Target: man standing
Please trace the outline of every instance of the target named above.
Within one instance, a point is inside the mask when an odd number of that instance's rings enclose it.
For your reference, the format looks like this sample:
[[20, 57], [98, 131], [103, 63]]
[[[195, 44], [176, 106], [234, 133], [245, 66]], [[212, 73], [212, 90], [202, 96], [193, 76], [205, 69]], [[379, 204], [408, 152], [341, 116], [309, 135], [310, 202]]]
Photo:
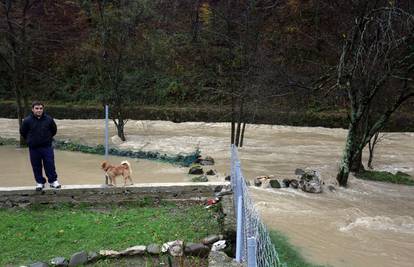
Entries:
[[60, 188], [61, 186], [57, 180], [57, 176], [55, 168], [54, 157], [54, 153], [52, 145], [53, 138], [57, 132], [57, 127], [52, 117], [44, 113], [44, 104], [38, 101], [32, 102], [32, 114], [26, 117], [23, 122], [20, 131], [20, 133], [26, 141], [29, 147], [30, 159], [36, 183], [36, 191], [41, 191], [44, 187], [46, 180], [43, 176], [42, 172], [43, 166], [51, 188]]

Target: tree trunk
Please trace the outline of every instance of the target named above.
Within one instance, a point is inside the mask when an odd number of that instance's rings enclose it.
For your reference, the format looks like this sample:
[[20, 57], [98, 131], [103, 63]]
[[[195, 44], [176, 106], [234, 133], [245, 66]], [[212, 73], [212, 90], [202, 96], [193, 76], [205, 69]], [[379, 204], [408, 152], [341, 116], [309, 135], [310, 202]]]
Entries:
[[124, 132], [124, 127], [125, 123], [123, 119], [121, 118], [119, 118], [118, 121], [118, 123], [116, 123], [117, 130], [117, 134], [119, 138], [123, 141], [127, 141], [126, 140]]
[[351, 172], [355, 172], [357, 173], [365, 170], [365, 169], [362, 162], [362, 151], [361, 151], [357, 153], [352, 160], [350, 170]]
[[246, 124], [246, 122], [243, 122], [242, 132], [241, 132], [240, 147], [241, 147], [243, 146], [244, 136]]
[[239, 112], [237, 126], [236, 138], [236, 142], [235, 143], [237, 147], [239, 147], [240, 141], [241, 128], [243, 117], [243, 97], [240, 101]]
[[[22, 104], [21, 93], [19, 89], [17, 86], [14, 86], [14, 88], [16, 100], [17, 117], [18, 121], [19, 129], [21, 128], [24, 116], [24, 112]], [[19, 143], [20, 147], [23, 147], [27, 145], [23, 137], [23, 136], [20, 135], [19, 138]]]
[[378, 138], [379, 136], [379, 132], [377, 132], [370, 140], [368, 145], [369, 151], [368, 167], [369, 169], [373, 169], [372, 160], [373, 162], [375, 146], [377, 143], [379, 139]]
[[[232, 145], [235, 144], [235, 101], [234, 96], [232, 96], [231, 101], [231, 143]], [[233, 88], [231, 91], [233, 95]]]
[[356, 147], [355, 145], [355, 141], [356, 125], [351, 123], [349, 127], [348, 132], [345, 149], [342, 158], [339, 171], [336, 178], [340, 186], [346, 187], [349, 175], [354, 151], [352, 150]]

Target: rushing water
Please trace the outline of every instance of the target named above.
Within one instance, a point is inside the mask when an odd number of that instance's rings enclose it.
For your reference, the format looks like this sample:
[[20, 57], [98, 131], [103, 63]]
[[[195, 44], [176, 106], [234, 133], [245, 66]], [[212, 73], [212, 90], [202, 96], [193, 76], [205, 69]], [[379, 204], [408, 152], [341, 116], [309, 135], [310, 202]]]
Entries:
[[[280, 230], [288, 236], [293, 244], [299, 247], [306, 258], [316, 263], [337, 266], [413, 266], [414, 258], [414, 187], [373, 182], [359, 180], [351, 177], [347, 189], [337, 187], [333, 193], [326, 189], [322, 194], [311, 194], [292, 189], [251, 189], [251, 193], [260, 212], [269, 228]], [[246, 130], [245, 145], [239, 152], [245, 177], [249, 179], [259, 175], [274, 175], [280, 178], [295, 178], [294, 169], [308, 167], [319, 171], [326, 184], [335, 184], [335, 176], [344, 144], [346, 131], [342, 129], [337, 129], [259, 125], [249, 125]], [[216, 160], [215, 168], [223, 175], [229, 174], [229, 125], [222, 123], [176, 123], [161, 121], [129, 121], [126, 130], [128, 142], [121, 143], [114, 136], [110, 145], [131, 149], [139, 149], [169, 153], [192, 152], [197, 148], [201, 149], [203, 156], [210, 155]], [[414, 176], [414, 133], [387, 133], [377, 148], [374, 163], [375, 170], [402, 171]], [[100, 156], [58, 151], [56, 157], [58, 169], [66, 183], [100, 183], [102, 175], [99, 169]], [[0, 172], [0, 180], [5, 186], [26, 184], [31, 174], [26, 151], [8, 147], [0, 149], [0, 168], [7, 171]], [[74, 141], [91, 144], [103, 143], [104, 124], [102, 120], [57, 120], [59, 139], [69, 138]], [[155, 182], [188, 180], [185, 168], [177, 168], [167, 164], [152, 165], [140, 159], [134, 166], [134, 180]], [[0, 119], [0, 137], [17, 137], [16, 120]], [[115, 135], [115, 129], [111, 127], [111, 136]], [[13, 172], [13, 179], [8, 179]]]

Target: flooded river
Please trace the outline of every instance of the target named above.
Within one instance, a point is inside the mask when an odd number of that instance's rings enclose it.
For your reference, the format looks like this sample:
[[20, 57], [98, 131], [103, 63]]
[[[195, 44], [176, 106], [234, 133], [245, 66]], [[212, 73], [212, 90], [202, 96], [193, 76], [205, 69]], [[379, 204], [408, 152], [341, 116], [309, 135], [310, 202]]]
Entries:
[[[338, 188], [333, 192], [327, 191], [318, 195], [305, 193], [292, 189], [267, 190], [251, 188], [251, 193], [260, 212], [269, 228], [279, 230], [287, 235], [293, 244], [299, 247], [304, 257], [315, 263], [336, 266], [413, 266], [414, 258], [414, 187], [357, 180], [351, 176], [348, 189]], [[295, 178], [294, 169], [308, 167], [319, 171], [326, 184], [335, 184], [335, 176], [344, 144], [346, 131], [342, 129], [253, 125], [246, 128], [245, 146], [239, 152], [245, 178], [251, 179], [259, 175], [274, 175], [281, 178]], [[216, 160], [215, 168], [223, 175], [229, 174], [229, 124], [219, 123], [176, 123], [161, 121], [129, 121], [126, 127], [127, 142], [121, 143], [115, 137], [111, 139], [111, 145], [123, 148], [165, 152], [170, 154], [193, 152], [196, 148], [200, 148], [203, 156], [210, 155]], [[374, 163], [375, 170], [402, 171], [414, 176], [414, 133], [387, 133], [377, 148]], [[70, 152], [56, 151], [56, 158], [58, 171], [64, 183], [78, 184], [99, 183], [103, 179], [102, 174], [96, 165], [103, 159], [99, 156]], [[9, 147], [0, 147], [0, 180], [4, 186], [32, 184], [30, 167], [27, 157], [27, 151]], [[58, 138], [90, 144], [104, 143], [104, 124], [102, 120], [57, 120], [58, 128]], [[168, 164], [139, 160], [132, 165], [135, 171], [134, 178], [147, 182], [182, 181], [189, 179], [186, 174], [187, 168], [178, 168]], [[0, 137], [18, 137], [16, 120], [0, 119]], [[110, 136], [115, 136], [115, 130], [112, 126]]]

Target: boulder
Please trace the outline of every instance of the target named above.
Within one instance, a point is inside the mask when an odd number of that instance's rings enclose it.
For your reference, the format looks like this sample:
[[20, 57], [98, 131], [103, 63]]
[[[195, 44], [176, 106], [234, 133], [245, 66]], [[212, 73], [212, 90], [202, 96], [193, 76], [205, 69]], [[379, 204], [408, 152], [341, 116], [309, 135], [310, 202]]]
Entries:
[[318, 172], [313, 170], [307, 170], [301, 177], [299, 183], [299, 187], [303, 190], [301, 191], [312, 193], [321, 193], [322, 191], [322, 185], [323, 183]]

